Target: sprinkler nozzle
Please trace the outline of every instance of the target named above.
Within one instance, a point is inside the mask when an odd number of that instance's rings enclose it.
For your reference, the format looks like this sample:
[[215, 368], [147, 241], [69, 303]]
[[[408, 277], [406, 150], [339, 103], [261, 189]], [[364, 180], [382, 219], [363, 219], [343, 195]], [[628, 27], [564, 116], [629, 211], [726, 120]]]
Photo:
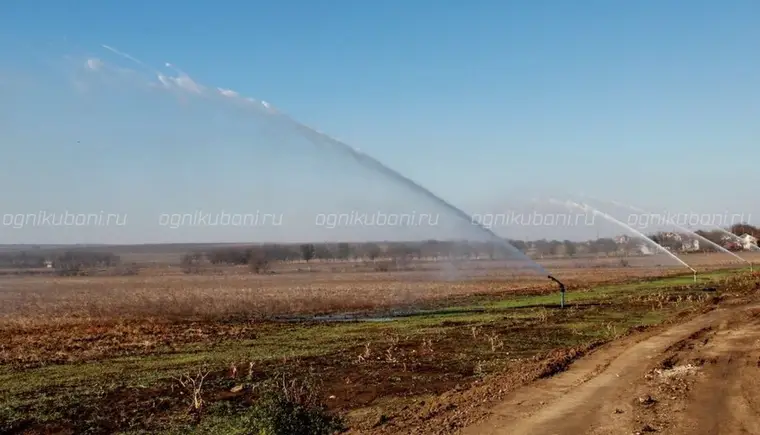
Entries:
[[565, 303], [565, 285], [560, 281], [551, 275], [548, 275], [547, 277], [558, 284], [560, 288], [561, 297], [560, 302], [560, 307], [564, 309]]
[[560, 289], [560, 291], [564, 293], [565, 291], [565, 285], [560, 281], [551, 275], [548, 275], [547, 278], [555, 282], [559, 285]]

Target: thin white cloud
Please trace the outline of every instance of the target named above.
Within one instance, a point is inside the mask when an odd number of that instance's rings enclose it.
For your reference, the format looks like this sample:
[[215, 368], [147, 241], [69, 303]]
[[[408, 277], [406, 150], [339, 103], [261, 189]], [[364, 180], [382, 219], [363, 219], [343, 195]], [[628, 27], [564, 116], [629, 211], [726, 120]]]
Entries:
[[86, 67], [91, 70], [96, 71], [100, 70], [103, 66], [103, 62], [99, 59], [95, 58], [91, 58], [86, 60]]
[[113, 47], [103, 44], [101, 44], [102, 47], [126, 59], [134, 62], [144, 67], [149, 68], [146, 64], [132, 56]]
[[240, 94], [234, 90], [221, 88], [217, 88], [217, 89], [221, 95], [232, 98], [236, 98], [240, 97]]
[[179, 87], [183, 89], [194, 93], [199, 94], [203, 93], [204, 87], [197, 83], [189, 76], [183, 73], [180, 76], [171, 78], [175, 83]]
[[162, 74], [158, 73], [157, 76], [159, 82], [167, 88], [171, 88], [173, 83], [171, 79], [169, 77], [165, 76]]
[[176, 86], [187, 91], [198, 94], [202, 94], [206, 88], [196, 82], [187, 74], [172, 64], [166, 61], [165, 66], [174, 70], [177, 74], [177, 76], [173, 77], [170, 76], [169, 79], [173, 81]]
[[203, 86], [194, 81], [191, 77], [184, 75], [176, 77], [165, 75], [161, 73], [156, 73], [156, 76], [159, 81], [165, 88], [189, 92], [201, 95], [206, 90]]

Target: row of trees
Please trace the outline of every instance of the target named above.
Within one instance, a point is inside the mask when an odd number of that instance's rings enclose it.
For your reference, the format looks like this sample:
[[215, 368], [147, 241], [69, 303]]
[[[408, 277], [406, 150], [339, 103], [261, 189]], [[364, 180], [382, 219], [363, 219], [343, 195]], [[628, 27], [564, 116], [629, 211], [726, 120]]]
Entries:
[[[306, 261], [373, 260], [380, 258], [404, 259], [441, 258], [457, 259], [480, 258], [509, 258], [515, 254], [502, 244], [485, 242], [462, 242], [429, 240], [420, 242], [346, 243], [303, 244], [297, 245], [267, 244], [244, 247], [228, 247], [189, 253], [182, 258], [182, 265], [189, 271], [204, 264], [223, 265], [248, 265], [258, 273], [264, 272], [272, 262]], [[10, 252], [0, 253], [0, 268], [41, 268], [50, 263], [62, 274], [73, 273], [85, 269], [114, 267], [120, 264], [120, 258], [112, 253], [86, 250], [82, 249], [51, 253], [35, 252]], [[584, 242], [575, 242], [567, 240], [539, 240], [531, 241], [509, 240], [510, 244], [527, 255], [538, 256], [615, 255], [634, 255], [641, 252], [642, 240], [630, 238], [620, 240], [601, 238]], [[685, 241], [696, 239], [692, 234], [658, 233], [650, 236], [659, 245], [675, 251], [682, 250]], [[721, 231], [696, 231], [702, 236], [720, 246], [727, 247], [727, 235]], [[760, 238], [760, 229], [748, 224], [736, 224], [729, 229], [735, 235], [749, 234]], [[699, 251], [713, 251], [718, 250], [706, 243], [699, 243]]]
[[452, 242], [431, 240], [422, 242], [349, 243], [284, 245], [266, 244], [243, 248], [239, 247], [223, 248], [208, 251], [196, 252], [186, 255], [182, 262], [189, 264], [203, 258], [210, 264], [229, 264], [236, 265], [249, 264], [257, 259], [263, 258], [268, 261], [314, 261], [375, 260], [379, 258], [406, 258], [410, 259], [433, 258], [466, 258], [481, 257], [500, 258], [509, 257], [511, 251], [503, 245], [494, 243]]
[[[257, 273], [267, 272], [270, 263], [284, 261], [323, 261], [368, 260], [373, 261], [380, 258], [397, 263], [421, 259], [452, 259], [459, 260], [479, 258], [502, 259], [516, 258], [514, 250], [495, 243], [476, 243], [428, 241], [426, 242], [369, 243], [355, 244], [345, 243], [333, 244], [261, 245], [243, 248], [224, 248], [208, 251], [188, 253], [182, 259], [183, 268], [189, 273], [199, 271], [203, 264], [222, 265], [248, 265]], [[603, 238], [592, 241], [581, 242], [550, 240], [540, 240], [531, 242], [515, 241], [509, 242], [523, 253], [530, 256], [567, 256], [572, 257], [580, 254], [603, 255], [635, 255], [640, 252], [641, 241], [633, 239], [620, 243], [610, 238]]]
[[[284, 245], [260, 245], [254, 249], [270, 260], [283, 261], [293, 261], [367, 259], [372, 260], [381, 257], [440, 258], [501, 258], [510, 256], [510, 251], [500, 244], [489, 242], [458, 242], [430, 240], [421, 242], [353, 243]], [[508, 240], [513, 247], [525, 254], [573, 256], [580, 253], [589, 254], [637, 253], [645, 242], [636, 238], [625, 238], [622, 242], [611, 238], [601, 238], [583, 242], [548, 240], [544, 239], [532, 241]], [[251, 248], [224, 248], [209, 252], [210, 263], [246, 264]], [[699, 239], [691, 234], [669, 233], [660, 232], [648, 236], [655, 242], [666, 248], [677, 251], [681, 249], [686, 241]], [[720, 246], [726, 246], [726, 234], [720, 231], [697, 231], [696, 233]], [[760, 234], [757, 228], [745, 224], [735, 226], [736, 234]], [[718, 250], [713, 246], [703, 243], [698, 250], [708, 252]]]
[[45, 267], [47, 259], [46, 256], [39, 254], [32, 254], [25, 252], [10, 252], [6, 253], [0, 253], [0, 268], [40, 268]]
[[[735, 224], [730, 227], [728, 231], [736, 235], [748, 234], [756, 238], [760, 239], [760, 228], [751, 225], [747, 223], [741, 223], [739, 224]], [[714, 231], [715, 233], [722, 234], [720, 231]]]
[[0, 253], [0, 268], [25, 269], [43, 268], [49, 265], [54, 268], [59, 275], [78, 275], [85, 274], [87, 270], [95, 268], [110, 268], [118, 266], [121, 264], [120, 258], [112, 253], [104, 252], [97, 252], [81, 250], [72, 250], [45, 255], [40, 253], [16, 252]]
[[120, 264], [120, 258], [116, 255], [106, 252], [98, 252], [82, 250], [72, 250], [49, 254], [37, 253], [29, 253], [24, 251], [0, 253], [0, 268], [41, 268], [46, 267], [49, 263], [56, 267], [85, 267], [89, 268], [96, 267], [112, 267]]
[[[422, 242], [353, 243], [284, 245], [267, 244], [244, 248], [223, 248], [206, 252], [187, 254], [182, 264], [196, 264], [206, 261], [212, 264], [250, 265], [257, 272], [266, 270], [269, 263], [277, 261], [308, 261], [316, 260], [327, 261], [387, 258], [396, 259], [448, 258], [453, 259], [486, 258], [508, 258], [514, 254], [509, 247], [493, 242], [460, 242], [430, 240]], [[581, 254], [600, 255], [635, 255], [642, 252], [643, 240], [634, 238], [624, 238], [617, 240], [610, 238], [600, 238], [584, 242], [575, 242], [568, 240], [537, 240], [533, 241], [507, 240], [511, 245], [526, 255], [537, 256], [573, 256]], [[659, 232], [648, 236], [657, 244], [673, 251], [683, 251], [688, 242], [699, 238], [691, 234]], [[728, 246], [725, 232], [717, 231], [696, 231], [699, 235], [721, 247]], [[735, 235], [747, 234], [760, 236], [760, 229], [747, 224], [736, 224], [729, 229]], [[708, 243], [700, 243], [698, 248], [693, 251], [712, 252], [719, 250]]]

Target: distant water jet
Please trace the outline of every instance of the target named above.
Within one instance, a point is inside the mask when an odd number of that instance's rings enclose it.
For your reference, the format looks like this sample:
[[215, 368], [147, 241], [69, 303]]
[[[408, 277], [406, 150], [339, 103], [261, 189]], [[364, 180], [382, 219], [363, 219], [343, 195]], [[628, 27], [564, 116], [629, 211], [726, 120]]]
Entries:
[[[591, 212], [614, 224], [622, 227], [630, 231], [643, 239], [657, 250], [663, 252], [675, 260], [680, 264], [687, 268], [693, 273], [694, 281], [695, 283], [697, 280], [697, 271], [670, 251], [658, 244], [653, 240], [634, 228], [595, 208], [587, 204], [580, 204], [569, 200], [564, 203], [567, 207], [573, 207], [586, 212]], [[550, 202], [557, 204], [563, 204], [562, 202], [555, 200], [550, 200]]]
[[[722, 252], [726, 253], [736, 258], [745, 263], [749, 264], [751, 273], [753, 270], [753, 263], [743, 258], [737, 254], [714, 242], [694, 231], [684, 227], [668, 219], [666, 223], [670, 224], [677, 228], [690, 234], [696, 237], [700, 240], [710, 245]], [[640, 208], [635, 206], [614, 201], [604, 201], [616, 206], [624, 208], [640, 213], [651, 215], [653, 215]]]

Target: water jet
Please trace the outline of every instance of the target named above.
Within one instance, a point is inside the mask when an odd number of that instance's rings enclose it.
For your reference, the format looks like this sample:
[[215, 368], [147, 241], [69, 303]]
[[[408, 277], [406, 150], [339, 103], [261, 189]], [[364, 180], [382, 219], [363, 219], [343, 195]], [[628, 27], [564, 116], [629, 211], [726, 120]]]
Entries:
[[549, 202], [579, 209], [585, 212], [591, 212], [596, 215], [598, 215], [604, 219], [628, 230], [640, 237], [658, 250], [665, 253], [680, 264], [689, 269], [693, 273], [693, 277], [695, 284], [697, 281], [697, 271], [673, 253], [666, 249], [644, 234], [634, 228], [595, 208], [587, 204], [580, 204], [569, 200], [564, 203], [556, 200], [550, 199]]
[[[666, 223], [670, 224], [679, 229], [695, 236], [700, 240], [707, 243], [720, 251], [728, 254], [736, 258], [745, 263], [749, 264], [751, 274], [753, 271], [753, 263], [750, 261], [743, 258], [737, 254], [714, 242], [696, 232], [682, 226], [668, 219]], [[640, 208], [635, 206], [614, 201], [601, 201], [604, 202], [608, 202], [613, 205], [620, 207], [626, 208], [633, 211], [649, 215], [654, 215]]]
[[[475, 220], [469, 215], [424, 187], [365, 153], [333, 137], [304, 124], [265, 101], [246, 97], [234, 90], [210, 86], [196, 81], [172, 64], [165, 64], [174, 72], [170, 73], [162, 72], [133, 56], [114, 47], [103, 45], [102, 48], [131, 64], [133, 68], [128, 68], [131, 78], [145, 76], [145, 84], [150, 84], [151, 88], [182, 95], [183, 98], [196, 98], [204, 104], [213, 100], [246, 111], [246, 115], [263, 119], [268, 127], [279, 127], [307, 141], [321, 150], [337, 153], [349, 157], [361, 166], [383, 176], [386, 180], [400, 185], [431, 202], [451, 215], [459, 222], [471, 227], [488, 241], [496, 243], [507, 256], [525, 261], [530, 268], [547, 277], [548, 272], [539, 264], [513, 246], [509, 242]], [[107, 74], [110, 70], [118, 71], [121, 78], [126, 67], [108, 68], [105, 62], [99, 61], [100, 68], [89, 68], [88, 74]]]

